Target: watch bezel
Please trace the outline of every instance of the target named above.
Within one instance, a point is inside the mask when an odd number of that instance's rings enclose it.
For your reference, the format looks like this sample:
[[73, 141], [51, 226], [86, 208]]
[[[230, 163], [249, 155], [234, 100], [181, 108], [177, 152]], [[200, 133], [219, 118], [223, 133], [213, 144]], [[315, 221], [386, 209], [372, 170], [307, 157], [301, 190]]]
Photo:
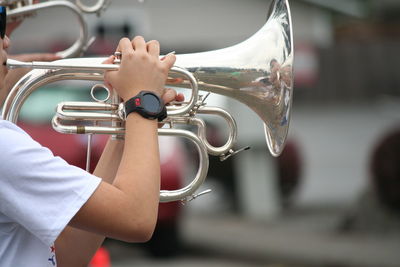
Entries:
[[[127, 116], [132, 112], [136, 112], [145, 118], [155, 120], [153, 119], [158, 119], [159, 122], [166, 118], [167, 115], [165, 106], [163, 100], [156, 94], [150, 91], [142, 91], [136, 95], [125, 102], [120, 103], [118, 109], [118, 114], [121, 119], [126, 120]], [[145, 101], [144, 98], [146, 95], [150, 95], [156, 98], [159, 104], [156, 112], [151, 111], [145, 108], [145, 105], [142, 103]], [[138, 98], [140, 102], [136, 102]], [[126, 108], [129, 107], [129, 110]]]

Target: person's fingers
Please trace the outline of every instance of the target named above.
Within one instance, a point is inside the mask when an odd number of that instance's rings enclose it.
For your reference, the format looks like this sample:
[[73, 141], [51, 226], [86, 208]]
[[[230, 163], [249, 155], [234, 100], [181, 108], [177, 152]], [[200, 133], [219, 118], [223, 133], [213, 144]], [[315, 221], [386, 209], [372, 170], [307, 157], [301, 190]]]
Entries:
[[104, 84], [108, 89], [113, 90], [114, 90], [112, 86], [109, 82], [105, 80], [104, 83]]
[[11, 55], [9, 56], [10, 58], [22, 61], [52, 61], [57, 60], [62, 58], [58, 55], [51, 53], [35, 53], [33, 54], [25, 54]]
[[185, 98], [183, 93], [177, 93], [176, 90], [169, 88], [167, 88], [162, 96], [163, 101], [167, 104], [168, 103], [174, 101], [180, 102], [184, 101], [184, 97]]
[[27, 54], [26, 57], [29, 58], [30, 61], [52, 61], [56, 60], [61, 59], [61, 56], [57, 55], [58, 54], [48, 53], [39, 53], [35, 54], [30, 54], [32, 55]]
[[185, 80], [182, 78], [178, 77], [176, 78], [168, 77], [167, 82], [169, 84], [180, 84]]
[[175, 100], [177, 93], [175, 90], [168, 88], [167, 88], [162, 96], [163, 101], [167, 104], [168, 103]]
[[[104, 82], [108, 88], [112, 88], [111, 84], [108, 81], [112, 76], [114, 72], [112, 71], [108, 71], [104, 72]], [[115, 58], [112, 54], [111, 56], [107, 58], [107, 59], [102, 62], [102, 64], [113, 64]]]
[[131, 43], [135, 51], [142, 52], [147, 51], [147, 47], [144, 38], [141, 36], [136, 36], [132, 41]]
[[43, 54], [38, 54], [37, 57], [38, 57], [40, 61], [52, 61], [57, 60], [62, 58], [59, 55], [50, 53], [45, 53]]
[[3, 50], [5, 50], [9, 48], [11, 43], [11, 42], [8, 36], [6, 34], [3, 40]]
[[110, 56], [105, 60], [101, 63], [103, 64], [113, 64], [114, 60], [115, 60], [115, 56], [112, 55]]
[[160, 47], [159, 42], [155, 40], [150, 40], [152, 41], [147, 42], [147, 50], [151, 56], [156, 57], [158, 58], [160, 53]]
[[183, 93], [178, 93], [175, 98], [175, 101], [182, 102], [183, 102], [185, 98]]
[[[119, 43], [116, 51], [122, 53], [122, 55], [126, 55], [126, 56], [133, 53], [134, 51], [132, 44], [128, 38], [122, 38]], [[121, 61], [122, 63], [122, 59], [121, 57]]]
[[176, 58], [175, 54], [169, 53], [171, 54], [166, 55], [164, 59], [162, 60], [162, 64], [164, 64], [168, 69], [169, 70], [174, 64], [176, 60]]

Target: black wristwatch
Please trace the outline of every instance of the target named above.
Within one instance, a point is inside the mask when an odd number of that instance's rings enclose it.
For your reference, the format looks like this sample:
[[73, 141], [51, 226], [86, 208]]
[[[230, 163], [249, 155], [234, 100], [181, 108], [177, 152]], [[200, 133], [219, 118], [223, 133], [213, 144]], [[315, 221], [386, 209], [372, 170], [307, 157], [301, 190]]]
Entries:
[[136, 112], [145, 118], [150, 119], [158, 119], [158, 121], [162, 121], [167, 117], [167, 113], [166, 108], [161, 98], [154, 93], [149, 91], [141, 91], [139, 94], [125, 102], [120, 104], [119, 111], [119, 115], [121, 119], [126, 120], [127, 116], [132, 112]]

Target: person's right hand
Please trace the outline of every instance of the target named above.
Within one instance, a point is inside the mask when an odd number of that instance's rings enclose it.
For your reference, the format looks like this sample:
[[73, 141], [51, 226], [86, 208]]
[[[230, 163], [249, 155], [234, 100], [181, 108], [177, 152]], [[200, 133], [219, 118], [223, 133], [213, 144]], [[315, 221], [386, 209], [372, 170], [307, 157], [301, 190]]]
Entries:
[[[175, 62], [175, 55], [170, 54], [161, 60], [159, 59], [160, 47], [158, 41], [151, 41], [146, 43], [142, 36], [137, 36], [131, 41], [126, 38], [121, 39], [118, 46], [117, 51], [122, 53], [120, 68], [116, 71], [107, 71], [104, 76], [105, 82], [115, 89], [120, 97], [125, 101], [126, 101], [135, 96], [141, 91], [151, 91], [162, 97], [164, 90], [164, 86], [170, 69]], [[112, 56], [103, 63], [112, 64], [114, 57]]]

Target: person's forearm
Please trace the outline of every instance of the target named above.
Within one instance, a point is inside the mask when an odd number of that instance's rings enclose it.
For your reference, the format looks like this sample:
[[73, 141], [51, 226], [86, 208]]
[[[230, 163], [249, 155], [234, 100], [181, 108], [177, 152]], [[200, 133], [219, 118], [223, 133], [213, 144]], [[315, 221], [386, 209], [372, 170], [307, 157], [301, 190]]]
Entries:
[[[89, 230], [99, 233], [107, 233], [106, 236], [113, 238], [130, 242], [144, 242], [150, 239], [155, 227], [158, 211], [160, 180], [160, 164], [158, 144], [157, 121], [145, 119], [137, 113], [131, 113], [126, 120], [126, 129], [124, 150], [120, 165], [117, 172], [116, 177], [112, 185], [102, 182], [95, 192], [81, 208], [79, 212], [71, 219], [69, 225], [85, 230]], [[97, 216], [95, 222], [93, 222], [93, 216]]]
[[[124, 213], [132, 213], [130, 217], [135, 218], [135, 223], [140, 230], [134, 234], [138, 240], [147, 240], [150, 234], [154, 229], [156, 222], [158, 211], [160, 180], [160, 168], [157, 127], [157, 122], [152, 120], [145, 119], [135, 112], [128, 117], [126, 124], [126, 128], [125, 143], [121, 160], [115, 178], [112, 185], [124, 193], [127, 203], [127, 208], [124, 208]], [[56, 245], [57, 253], [62, 249], [62, 256], [73, 251], [75, 260], [66, 256], [62, 257], [58, 254], [59, 266], [70, 266], [73, 260], [73, 266], [80, 266], [87, 263], [104, 240], [104, 236], [98, 235], [71, 227], [67, 227], [60, 236]], [[115, 151], [112, 146], [106, 149], [108, 152], [103, 153], [102, 159], [96, 170], [96, 175], [102, 173], [105, 181], [111, 182], [110, 175], [116, 170], [114, 163], [112, 168], [104, 164], [101, 164], [102, 160], [111, 159], [116, 157], [111, 151]], [[102, 224], [107, 225], [112, 222], [102, 221]], [[114, 201], [110, 199], [107, 201]]]
[[[155, 227], [158, 213], [160, 182], [160, 163], [158, 145], [157, 120], [147, 120], [134, 112], [128, 115], [125, 124], [126, 129], [124, 151], [114, 181], [110, 184], [106, 182], [102, 182], [85, 203], [69, 222], [70, 226], [85, 230], [128, 242], [145, 242], [150, 239]], [[150, 91], [158, 95], [163, 95], [165, 83], [169, 72], [175, 61], [175, 56], [171, 54], [159, 61], [160, 46], [158, 42], [154, 40], [146, 43], [142, 36], [138, 36], [133, 39], [122, 38], [116, 50], [124, 55], [121, 61], [120, 68], [116, 71], [107, 71], [104, 76], [106, 83], [114, 89], [123, 100], [127, 101], [143, 90]], [[103, 63], [112, 64], [115, 58], [111, 56]]]
[[160, 166], [157, 124], [157, 120], [149, 120], [144, 118], [137, 113], [131, 113], [126, 120], [126, 130], [124, 151], [114, 184], [113, 185], [122, 191], [132, 200], [135, 207], [134, 211], [144, 219], [148, 219], [155, 222], [157, 217], [159, 200], [160, 180]]
[[[68, 226], [67, 226], [58, 238], [56, 244], [58, 266], [62, 267], [75, 266], [87, 266], [87, 265], [97, 250], [101, 245], [106, 237], [93, 233]], [[96, 167], [93, 174], [100, 178], [104, 181], [111, 184], [113, 182], [119, 166], [123, 151], [124, 141], [122, 140], [110, 140], [107, 143]], [[71, 253], [75, 256], [70, 258]]]
[[110, 138], [107, 143], [101, 156], [97, 164], [93, 174], [98, 177], [102, 178], [102, 180], [108, 183], [112, 184], [115, 178], [121, 159], [124, 148], [124, 140], [119, 139], [113, 140]]

